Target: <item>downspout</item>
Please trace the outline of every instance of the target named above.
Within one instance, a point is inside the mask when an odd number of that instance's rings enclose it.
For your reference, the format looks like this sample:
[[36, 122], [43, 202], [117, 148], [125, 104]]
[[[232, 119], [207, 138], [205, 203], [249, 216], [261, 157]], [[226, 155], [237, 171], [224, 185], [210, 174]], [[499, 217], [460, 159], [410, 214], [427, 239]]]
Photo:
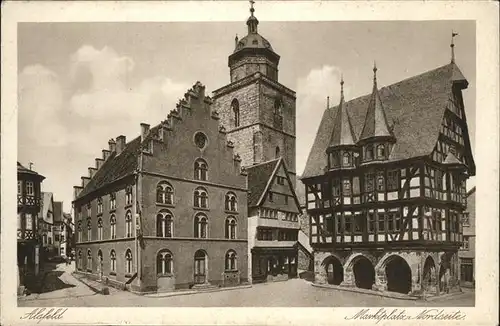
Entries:
[[138, 167], [134, 173], [135, 185], [135, 198], [134, 202], [135, 208], [134, 207], [135, 227], [135, 245], [137, 261], [137, 272], [139, 287], [141, 287], [142, 277], [142, 248], [140, 242], [140, 237], [142, 237], [141, 209], [142, 198], [139, 191], [140, 187], [139, 183], [143, 184], [141, 179], [142, 167], [142, 152], [140, 152], [138, 160]]

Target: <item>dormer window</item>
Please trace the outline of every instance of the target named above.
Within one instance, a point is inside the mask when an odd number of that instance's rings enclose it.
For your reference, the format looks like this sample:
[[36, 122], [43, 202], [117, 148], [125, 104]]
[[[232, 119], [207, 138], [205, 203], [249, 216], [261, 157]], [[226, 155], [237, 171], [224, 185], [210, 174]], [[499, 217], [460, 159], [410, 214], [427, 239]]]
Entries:
[[351, 157], [350, 153], [346, 152], [343, 155], [343, 165], [346, 166], [351, 166]]
[[377, 146], [377, 158], [380, 159], [385, 159], [385, 146], [382, 144], [381, 144]]
[[372, 160], [374, 155], [373, 145], [367, 145], [365, 149], [365, 160]]
[[330, 154], [330, 158], [331, 162], [330, 163], [332, 168], [338, 167], [340, 164], [340, 157], [338, 152], [334, 152]]

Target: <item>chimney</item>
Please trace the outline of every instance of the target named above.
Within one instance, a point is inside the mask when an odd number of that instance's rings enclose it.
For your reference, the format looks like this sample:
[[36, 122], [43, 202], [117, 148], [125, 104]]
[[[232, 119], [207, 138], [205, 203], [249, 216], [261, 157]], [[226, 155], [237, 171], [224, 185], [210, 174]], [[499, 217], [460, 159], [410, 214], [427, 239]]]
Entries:
[[145, 140], [149, 133], [150, 127], [150, 125], [145, 123], [142, 123], [140, 124], [141, 128], [141, 142], [143, 142]]
[[114, 152], [116, 149], [116, 143], [114, 139], [110, 139], [108, 142], [109, 147], [109, 151], [112, 152]]
[[121, 135], [116, 138], [116, 152], [118, 156], [124, 149], [126, 144], [126, 137], [123, 135]]

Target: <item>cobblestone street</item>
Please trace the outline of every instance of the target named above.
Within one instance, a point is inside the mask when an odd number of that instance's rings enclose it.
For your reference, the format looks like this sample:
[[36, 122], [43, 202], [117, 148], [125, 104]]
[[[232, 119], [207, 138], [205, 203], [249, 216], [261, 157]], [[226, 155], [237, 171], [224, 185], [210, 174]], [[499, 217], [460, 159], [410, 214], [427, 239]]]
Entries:
[[110, 295], [96, 294], [85, 285], [74, 278], [70, 272], [73, 267], [61, 264], [46, 276], [46, 282], [41, 294], [33, 294], [18, 301], [21, 307], [47, 307], [51, 306], [72, 307], [101, 307], [118, 306], [125, 307], [129, 306], [140, 307], [170, 306], [179, 307], [336, 307], [374, 307], [381, 306], [402, 307], [431, 306], [473, 306], [475, 298], [472, 290], [464, 289], [464, 294], [439, 300], [425, 302], [394, 299], [365, 294], [313, 287], [310, 283], [301, 279], [294, 279], [284, 282], [257, 284], [250, 288], [245, 288], [223, 291], [166, 297], [159, 296], [140, 296], [132, 293], [110, 289]]

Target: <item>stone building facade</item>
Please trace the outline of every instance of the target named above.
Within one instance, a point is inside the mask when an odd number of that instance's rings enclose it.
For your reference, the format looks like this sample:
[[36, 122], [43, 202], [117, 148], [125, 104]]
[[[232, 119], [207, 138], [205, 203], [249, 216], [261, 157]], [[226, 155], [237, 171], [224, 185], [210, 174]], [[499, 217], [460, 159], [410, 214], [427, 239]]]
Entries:
[[241, 168], [241, 159], [234, 151], [234, 144], [228, 139], [218, 113], [212, 109], [212, 100], [206, 95], [204, 85], [196, 83], [163, 122], [153, 128], [146, 124], [141, 124], [141, 136], [127, 143], [122, 135], [109, 142], [109, 149], [103, 151], [103, 157], [96, 160], [96, 166], [89, 168], [89, 175], [82, 178], [82, 186], [75, 187], [75, 199], [73, 203], [76, 215], [76, 266], [78, 271], [91, 277], [104, 279], [108, 284], [137, 291], [170, 291], [178, 289], [198, 287], [231, 286], [246, 283], [248, 279], [247, 254], [246, 174]]

